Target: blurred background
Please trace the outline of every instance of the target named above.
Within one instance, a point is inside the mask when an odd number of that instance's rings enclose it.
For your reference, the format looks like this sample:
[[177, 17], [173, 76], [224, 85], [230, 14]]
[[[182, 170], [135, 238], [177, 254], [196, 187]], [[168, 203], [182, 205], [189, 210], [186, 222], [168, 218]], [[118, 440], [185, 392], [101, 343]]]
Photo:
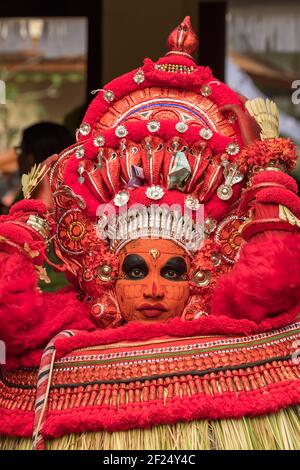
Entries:
[[[0, 78], [6, 85], [6, 102], [0, 104], [0, 211], [4, 213], [19, 194], [19, 167], [18, 162], [24, 153], [23, 138], [24, 130], [36, 123], [44, 122], [60, 124], [67, 128], [74, 142], [76, 130], [93, 95], [92, 91], [102, 88], [104, 84], [116, 76], [138, 67], [146, 56], [156, 59], [165, 53], [165, 45], [168, 34], [187, 14], [191, 16], [193, 26], [199, 36], [200, 46], [197, 59], [200, 64], [210, 66], [216, 76], [250, 99], [259, 95], [273, 98], [279, 106], [281, 113], [281, 133], [294, 139], [295, 143], [300, 144], [300, 104], [292, 103], [292, 82], [300, 78], [300, 0], [288, 0], [284, 2], [275, 0], [261, 1], [230, 0], [226, 1], [201, 0], [99, 0], [77, 3], [69, 1], [42, 2], [35, 0], [28, 0], [22, 4], [13, 1], [0, 5]], [[48, 155], [31, 155], [31, 162], [40, 161]], [[57, 152], [65, 141], [58, 138]], [[56, 132], [47, 138], [56, 140]]]

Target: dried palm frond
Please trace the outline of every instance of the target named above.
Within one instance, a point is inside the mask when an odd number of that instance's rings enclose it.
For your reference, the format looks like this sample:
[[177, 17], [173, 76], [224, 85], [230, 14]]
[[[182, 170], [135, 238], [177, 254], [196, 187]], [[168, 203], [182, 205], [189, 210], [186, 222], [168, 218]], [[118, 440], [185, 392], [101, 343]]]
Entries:
[[248, 100], [245, 104], [245, 106], [250, 115], [256, 120], [261, 129], [261, 135], [260, 133], [261, 140], [265, 140], [275, 138], [279, 136], [279, 114], [277, 106], [274, 102], [268, 99], [257, 98], [252, 100]]
[[24, 196], [25, 199], [29, 199], [31, 195], [34, 190], [42, 180], [47, 173], [49, 169], [48, 167], [42, 164], [38, 164], [38, 165], [35, 164], [32, 168], [28, 174], [26, 174], [22, 175], [21, 181], [22, 185], [22, 189]]

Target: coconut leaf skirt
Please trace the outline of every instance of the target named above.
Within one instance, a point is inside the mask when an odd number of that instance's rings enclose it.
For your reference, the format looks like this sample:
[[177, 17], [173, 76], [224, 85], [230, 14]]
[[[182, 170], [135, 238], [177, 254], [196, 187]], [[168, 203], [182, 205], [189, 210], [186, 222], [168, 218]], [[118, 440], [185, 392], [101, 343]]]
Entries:
[[286, 327], [252, 336], [218, 336], [162, 337], [139, 341], [128, 341], [80, 347], [55, 360], [55, 347], [46, 348], [41, 364], [40, 369], [2, 369], [0, 384], [0, 449], [11, 449], [39, 448], [60, 449], [287, 449], [300, 449], [300, 430], [298, 406], [300, 399], [300, 368], [298, 359], [295, 355], [295, 345], [299, 339], [300, 323], [295, 323]]

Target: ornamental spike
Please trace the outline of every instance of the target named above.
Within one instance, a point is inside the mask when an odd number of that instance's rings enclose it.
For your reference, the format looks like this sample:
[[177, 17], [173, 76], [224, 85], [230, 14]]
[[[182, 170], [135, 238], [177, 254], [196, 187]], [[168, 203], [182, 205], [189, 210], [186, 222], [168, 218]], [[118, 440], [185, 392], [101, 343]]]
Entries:
[[167, 46], [170, 52], [168, 53], [181, 53], [185, 54], [190, 55], [197, 51], [199, 44], [198, 38], [193, 29], [191, 25], [190, 16], [186, 16], [183, 20], [171, 33], [168, 38], [167, 42]]

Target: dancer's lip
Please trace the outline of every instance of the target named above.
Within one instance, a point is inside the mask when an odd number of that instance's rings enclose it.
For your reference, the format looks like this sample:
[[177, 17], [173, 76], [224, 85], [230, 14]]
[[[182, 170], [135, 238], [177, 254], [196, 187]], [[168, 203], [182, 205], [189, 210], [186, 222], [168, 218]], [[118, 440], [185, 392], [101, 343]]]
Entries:
[[167, 310], [164, 305], [159, 303], [155, 304], [145, 304], [147, 303], [143, 304], [137, 309], [141, 311], [146, 310], [154, 310], [165, 311]]
[[154, 317], [158, 316], [163, 312], [167, 311], [167, 310], [164, 306], [164, 305], [157, 303], [159, 304], [143, 304], [136, 310], [139, 310], [144, 316], [149, 317]]

